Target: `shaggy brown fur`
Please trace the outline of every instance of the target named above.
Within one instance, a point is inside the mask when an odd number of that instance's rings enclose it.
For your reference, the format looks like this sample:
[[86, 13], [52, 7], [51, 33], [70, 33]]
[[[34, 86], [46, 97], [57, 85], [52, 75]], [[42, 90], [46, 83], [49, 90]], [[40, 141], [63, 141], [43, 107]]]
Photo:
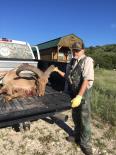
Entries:
[[[48, 77], [50, 76], [51, 72], [53, 72], [55, 68], [54, 66], [50, 66], [45, 72], [43, 72], [35, 67], [27, 64], [22, 64], [22, 65], [17, 68], [19, 69], [12, 70], [7, 72], [4, 77], [3, 80], [3, 86], [0, 90], [0, 94], [6, 94], [5, 97], [5, 101], [7, 102], [13, 99], [13, 98], [20, 97], [35, 96], [33, 95], [43, 96], [45, 93], [46, 84], [48, 83]], [[23, 78], [20, 74], [21, 71], [23, 71], [26, 70], [31, 71], [35, 73], [35, 75], [33, 74], [29, 74], [32, 76], [28, 77], [24, 76], [27, 74], [23, 74]]]

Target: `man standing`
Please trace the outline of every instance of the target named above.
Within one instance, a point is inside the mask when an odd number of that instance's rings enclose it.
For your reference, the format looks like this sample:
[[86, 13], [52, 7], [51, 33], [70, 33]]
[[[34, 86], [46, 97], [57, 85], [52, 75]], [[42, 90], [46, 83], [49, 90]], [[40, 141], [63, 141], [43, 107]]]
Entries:
[[71, 136], [67, 137], [67, 140], [70, 141], [74, 141], [78, 144], [79, 144], [82, 150], [85, 155], [92, 155], [91, 136], [90, 120], [91, 116], [90, 100], [91, 92], [91, 88], [93, 84], [94, 78], [94, 69], [93, 60], [92, 58], [85, 55], [85, 51], [83, 41], [78, 41], [80, 42], [75, 42], [72, 46], [73, 57], [66, 72], [66, 74], [57, 68], [56, 69], [55, 71], [58, 72], [63, 78], [64, 76], [68, 83], [68, 90], [70, 95], [72, 99], [71, 101], [72, 111], [72, 116], [74, 123], [75, 127], [74, 132], [74, 136]]

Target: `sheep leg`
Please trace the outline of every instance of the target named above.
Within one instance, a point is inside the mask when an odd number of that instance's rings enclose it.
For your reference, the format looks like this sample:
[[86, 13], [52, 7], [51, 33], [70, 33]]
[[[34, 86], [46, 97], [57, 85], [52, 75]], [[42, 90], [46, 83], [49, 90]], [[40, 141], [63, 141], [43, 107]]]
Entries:
[[6, 93], [6, 87], [5, 86], [1, 86], [0, 90], [0, 94]]
[[6, 95], [3, 100], [4, 100], [5, 103], [9, 103], [9, 102], [12, 98], [10, 97], [12, 96]]
[[16, 98], [23, 95], [21, 94], [23, 93], [16, 92], [18, 93], [16, 93], [12, 95], [7, 95], [4, 97], [4, 101], [7, 103], [13, 99]]

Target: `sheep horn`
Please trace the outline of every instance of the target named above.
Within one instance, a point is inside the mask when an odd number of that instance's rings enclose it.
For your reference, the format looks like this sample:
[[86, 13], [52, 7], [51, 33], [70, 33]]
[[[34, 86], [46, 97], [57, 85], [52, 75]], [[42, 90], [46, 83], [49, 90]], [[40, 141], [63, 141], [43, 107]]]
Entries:
[[51, 66], [50, 65], [44, 73], [48, 78], [49, 76], [53, 71], [55, 67], [56, 66], [52, 65]]
[[39, 77], [40, 77], [44, 74], [43, 73], [40, 69], [35, 67], [35, 66], [30, 65], [26, 63], [27, 64], [23, 64], [18, 67], [16, 71], [17, 76], [19, 76], [20, 72], [23, 71], [27, 71], [25, 70], [30, 71], [31, 71], [37, 75]]

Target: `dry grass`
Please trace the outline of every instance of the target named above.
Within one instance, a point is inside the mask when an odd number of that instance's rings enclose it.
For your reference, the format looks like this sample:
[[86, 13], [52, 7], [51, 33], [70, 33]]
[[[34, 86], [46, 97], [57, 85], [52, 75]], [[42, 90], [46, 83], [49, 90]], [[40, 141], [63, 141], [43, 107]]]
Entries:
[[101, 118], [107, 122], [115, 126], [116, 124], [116, 71], [110, 70], [100, 69], [96, 69], [95, 72], [95, 80], [93, 89], [92, 98], [92, 111], [93, 111]]

